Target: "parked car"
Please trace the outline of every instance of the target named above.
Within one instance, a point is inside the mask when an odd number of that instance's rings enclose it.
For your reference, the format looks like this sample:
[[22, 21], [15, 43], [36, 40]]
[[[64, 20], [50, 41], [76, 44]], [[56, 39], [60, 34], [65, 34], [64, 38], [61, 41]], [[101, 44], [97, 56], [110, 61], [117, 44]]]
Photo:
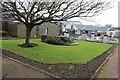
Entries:
[[95, 41], [100, 41], [100, 37], [95, 37], [95, 39], [94, 37]]
[[110, 38], [109, 41], [118, 42], [120, 41], [118, 39]]

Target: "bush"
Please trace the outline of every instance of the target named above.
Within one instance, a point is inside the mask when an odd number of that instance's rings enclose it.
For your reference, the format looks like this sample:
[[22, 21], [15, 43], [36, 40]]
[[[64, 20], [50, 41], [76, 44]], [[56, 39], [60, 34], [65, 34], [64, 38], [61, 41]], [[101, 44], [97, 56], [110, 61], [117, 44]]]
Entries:
[[8, 36], [8, 32], [6, 31], [1, 30], [0, 32], [0, 36]]
[[46, 39], [48, 36], [46, 35], [42, 35], [41, 38], [42, 41]]
[[41, 36], [41, 41], [46, 43], [58, 45], [68, 45], [73, 42], [73, 40], [67, 37], [52, 37], [44, 35]]
[[6, 31], [0, 30], [0, 33], [9, 33]]
[[63, 45], [65, 43], [63, 41], [56, 39], [58, 38], [52, 37], [48, 37], [42, 41], [50, 44], [60, 45]]

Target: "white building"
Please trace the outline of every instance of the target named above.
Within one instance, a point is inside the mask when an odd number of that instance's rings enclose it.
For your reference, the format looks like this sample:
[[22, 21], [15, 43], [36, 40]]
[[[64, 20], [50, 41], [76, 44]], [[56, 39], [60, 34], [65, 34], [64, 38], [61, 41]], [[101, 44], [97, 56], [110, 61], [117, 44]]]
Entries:
[[114, 27], [110, 29], [108, 33], [108, 36], [115, 37], [120, 37], [120, 27]]
[[61, 21], [62, 25], [62, 31], [64, 32], [64, 36], [68, 36], [66, 37], [70, 36], [70, 32], [76, 31], [75, 32], [75, 34], [80, 34], [80, 33], [74, 25], [81, 25], [80, 21]]
[[87, 25], [83, 25], [78, 21], [63, 21], [61, 22], [62, 24], [62, 31], [64, 34], [63, 35], [68, 37], [71, 36], [77, 37], [82, 35], [83, 34], [88, 34], [89, 37], [91, 34], [98, 35], [96, 34], [105, 35], [109, 34], [109, 31], [110, 27], [108, 26], [103, 27], [105, 26], [99, 26]]

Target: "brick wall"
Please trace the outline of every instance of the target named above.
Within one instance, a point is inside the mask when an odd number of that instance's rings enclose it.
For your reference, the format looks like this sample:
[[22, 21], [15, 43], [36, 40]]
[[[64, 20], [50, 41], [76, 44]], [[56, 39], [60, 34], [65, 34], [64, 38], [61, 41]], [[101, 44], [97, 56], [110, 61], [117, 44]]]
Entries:
[[18, 37], [17, 36], [17, 24], [8, 23], [8, 25], [7, 30], [10, 36]]
[[45, 35], [45, 29], [48, 28], [48, 36], [59, 36], [60, 29], [58, 25], [52, 24], [45, 24], [40, 26], [39, 25], [39, 30], [40, 36], [43, 35]]
[[[32, 29], [31, 34], [31, 38], [36, 38], [36, 36], [40, 37], [41, 35], [45, 35], [45, 29], [48, 28], [48, 36], [59, 36], [59, 33], [60, 29], [58, 25], [52, 24], [44, 24], [44, 28], [43, 25], [37, 26]], [[18, 23], [20, 24], [16, 23], [12, 23], [14, 24], [8, 24], [8, 33], [9, 31], [10, 35], [15, 36], [21, 38], [25, 38], [26, 34], [26, 28], [24, 24]]]

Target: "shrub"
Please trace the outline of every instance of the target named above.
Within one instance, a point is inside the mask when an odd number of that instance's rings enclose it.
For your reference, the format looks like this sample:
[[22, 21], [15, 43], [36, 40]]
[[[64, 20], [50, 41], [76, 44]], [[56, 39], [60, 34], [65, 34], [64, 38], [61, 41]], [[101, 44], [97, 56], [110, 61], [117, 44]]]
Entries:
[[42, 41], [48, 37], [47, 35], [42, 35], [41, 38]]
[[42, 41], [48, 43], [50, 44], [61, 45], [65, 44], [64, 43], [64, 42], [54, 37], [47, 37], [47, 38]]
[[69, 38], [67, 37], [57, 37], [58, 39], [64, 42], [69, 43]]
[[6, 31], [0, 30], [0, 33], [9, 33]]
[[52, 37], [44, 35], [41, 36], [41, 41], [46, 43], [58, 45], [69, 45], [72, 41], [73, 43], [72, 39], [71, 39], [67, 37]]
[[6, 31], [1, 30], [0, 32], [0, 36], [8, 36], [8, 32]]

